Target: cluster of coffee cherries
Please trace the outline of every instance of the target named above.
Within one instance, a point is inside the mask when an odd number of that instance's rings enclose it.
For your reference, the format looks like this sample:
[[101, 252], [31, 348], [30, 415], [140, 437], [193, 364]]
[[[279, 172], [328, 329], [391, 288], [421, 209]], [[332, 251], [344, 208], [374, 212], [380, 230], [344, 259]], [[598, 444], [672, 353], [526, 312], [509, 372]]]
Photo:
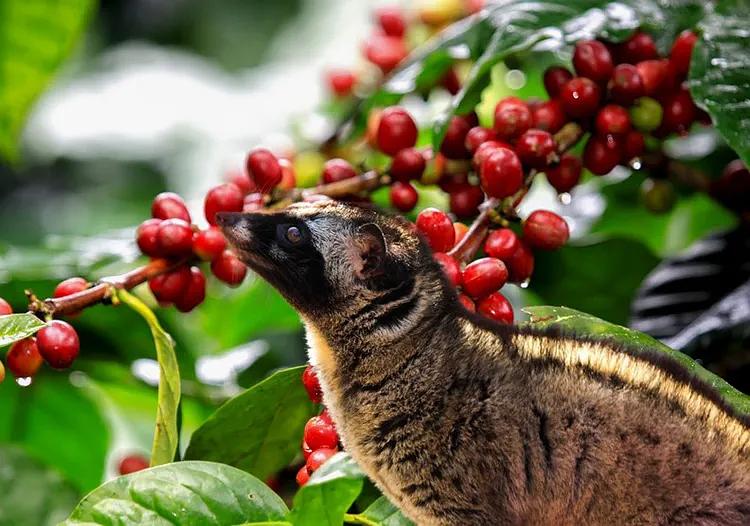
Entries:
[[[340, 449], [340, 440], [335, 426], [326, 408], [324, 408], [320, 414], [309, 419], [305, 426], [302, 444], [302, 451], [305, 461], [297, 473], [296, 480], [299, 486], [306, 484], [312, 474], [316, 470]], [[302, 382], [310, 400], [318, 404], [322, 403], [322, 392], [320, 384], [314, 369], [309, 363], [302, 375]]]

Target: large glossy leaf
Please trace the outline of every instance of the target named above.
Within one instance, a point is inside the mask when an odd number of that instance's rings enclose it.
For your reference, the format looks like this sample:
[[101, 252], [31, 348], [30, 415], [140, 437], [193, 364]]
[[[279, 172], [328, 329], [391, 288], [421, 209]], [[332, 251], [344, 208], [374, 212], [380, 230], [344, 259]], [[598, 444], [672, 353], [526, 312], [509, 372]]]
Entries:
[[359, 520], [352, 522], [385, 526], [411, 526], [414, 524], [402, 514], [399, 509], [390, 502], [386, 497], [382, 496], [373, 503], [362, 513], [355, 516]]
[[154, 313], [146, 305], [133, 295], [124, 290], [120, 290], [117, 297], [137, 312], [147, 321], [153, 336], [159, 367], [158, 401], [155, 427], [151, 458], [151, 465], [155, 466], [171, 462], [175, 457], [179, 444], [178, 414], [181, 389], [179, 368], [174, 349], [174, 343], [170, 335], [164, 331]]
[[[696, 45], [693, 55], [690, 72], [690, 89], [697, 103], [706, 109], [712, 117], [716, 127], [732, 148], [734, 148], [746, 163], [750, 164], [750, 31], [750, 3], [746, 0], [724, 0], [716, 3], [715, 7], [703, 20], [700, 25], [702, 37]], [[706, 2], [707, 6], [714, 8], [712, 2]]]
[[296, 526], [340, 526], [344, 521], [345, 514], [362, 489], [364, 474], [359, 467], [347, 453], [338, 453], [326, 462], [296, 494], [293, 507], [289, 515], [289, 520]]
[[309, 401], [301, 382], [302, 367], [296, 367], [277, 372], [267, 379], [225, 403], [192, 435], [185, 458], [222, 462], [245, 470], [263, 479], [289, 464], [298, 452], [305, 423], [315, 413], [316, 407]]
[[10, 159], [16, 157], [16, 141], [31, 105], [47, 86], [57, 70], [70, 53], [81, 35], [96, 2], [92, 0], [71, 0], [65, 1], [43, 0], [1, 0], [0, 5], [0, 155]]
[[0, 347], [12, 344], [14, 342], [29, 337], [45, 326], [45, 323], [31, 313], [22, 313], [0, 316]]
[[564, 307], [537, 306], [522, 309], [531, 316], [530, 325], [542, 328], [553, 326], [561, 328], [570, 333], [585, 336], [591, 336], [609, 339], [627, 346], [637, 352], [653, 351], [663, 353], [696, 377], [706, 382], [719, 392], [725, 401], [741, 413], [750, 414], [750, 397], [739, 391], [719, 377], [705, 369], [687, 355], [674, 350], [648, 335], [637, 331], [608, 322], [594, 316]]
[[12, 446], [1, 446], [0, 451], [0, 511], [0, 526], [54, 526], [66, 517], [80, 498], [78, 491], [54, 470], [28, 455], [19, 448]]
[[107, 482], [84, 498], [63, 525], [70, 526], [98, 524], [104, 526], [133, 526], [147, 524], [157, 526], [232, 526], [244, 523], [282, 521], [288, 511], [282, 500], [258, 479], [233, 467], [211, 462], [179, 462], [145, 470]]

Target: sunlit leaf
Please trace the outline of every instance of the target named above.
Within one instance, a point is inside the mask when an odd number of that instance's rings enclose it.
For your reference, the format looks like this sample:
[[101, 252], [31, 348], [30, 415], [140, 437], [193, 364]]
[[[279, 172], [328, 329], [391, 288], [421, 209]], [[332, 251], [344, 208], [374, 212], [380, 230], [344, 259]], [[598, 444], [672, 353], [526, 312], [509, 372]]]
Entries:
[[45, 323], [34, 315], [27, 312], [28, 313], [13, 314], [0, 316], [0, 347], [8, 345], [16, 341], [29, 337], [45, 326]]

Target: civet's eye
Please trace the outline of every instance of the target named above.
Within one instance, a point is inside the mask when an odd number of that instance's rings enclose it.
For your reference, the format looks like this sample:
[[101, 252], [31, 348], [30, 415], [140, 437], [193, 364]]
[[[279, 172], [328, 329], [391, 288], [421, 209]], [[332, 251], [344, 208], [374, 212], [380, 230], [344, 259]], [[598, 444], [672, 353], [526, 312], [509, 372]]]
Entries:
[[287, 228], [285, 235], [287, 241], [292, 244], [298, 244], [303, 241], [303, 236], [299, 228], [295, 226], [291, 226]]

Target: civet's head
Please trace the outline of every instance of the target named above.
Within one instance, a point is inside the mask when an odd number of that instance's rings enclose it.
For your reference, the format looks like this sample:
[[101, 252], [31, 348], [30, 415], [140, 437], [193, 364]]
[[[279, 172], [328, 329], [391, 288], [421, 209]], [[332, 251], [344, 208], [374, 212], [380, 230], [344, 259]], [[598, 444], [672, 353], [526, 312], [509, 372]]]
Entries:
[[412, 224], [402, 218], [383, 215], [371, 209], [346, 205], [331, 200], [312, 203], [299, 203], [282, 210], [253, 213], [222, 213], [216, 216], [225, 236], [245, 263], [274, 286], [304, 315], [312, 317], [330, 315], [352, 314], [371, 304], [385, 304], [413, 296], [417, 288], [441, 290], [446, 288], [439, 265], [433, 260], [429, 249]]

